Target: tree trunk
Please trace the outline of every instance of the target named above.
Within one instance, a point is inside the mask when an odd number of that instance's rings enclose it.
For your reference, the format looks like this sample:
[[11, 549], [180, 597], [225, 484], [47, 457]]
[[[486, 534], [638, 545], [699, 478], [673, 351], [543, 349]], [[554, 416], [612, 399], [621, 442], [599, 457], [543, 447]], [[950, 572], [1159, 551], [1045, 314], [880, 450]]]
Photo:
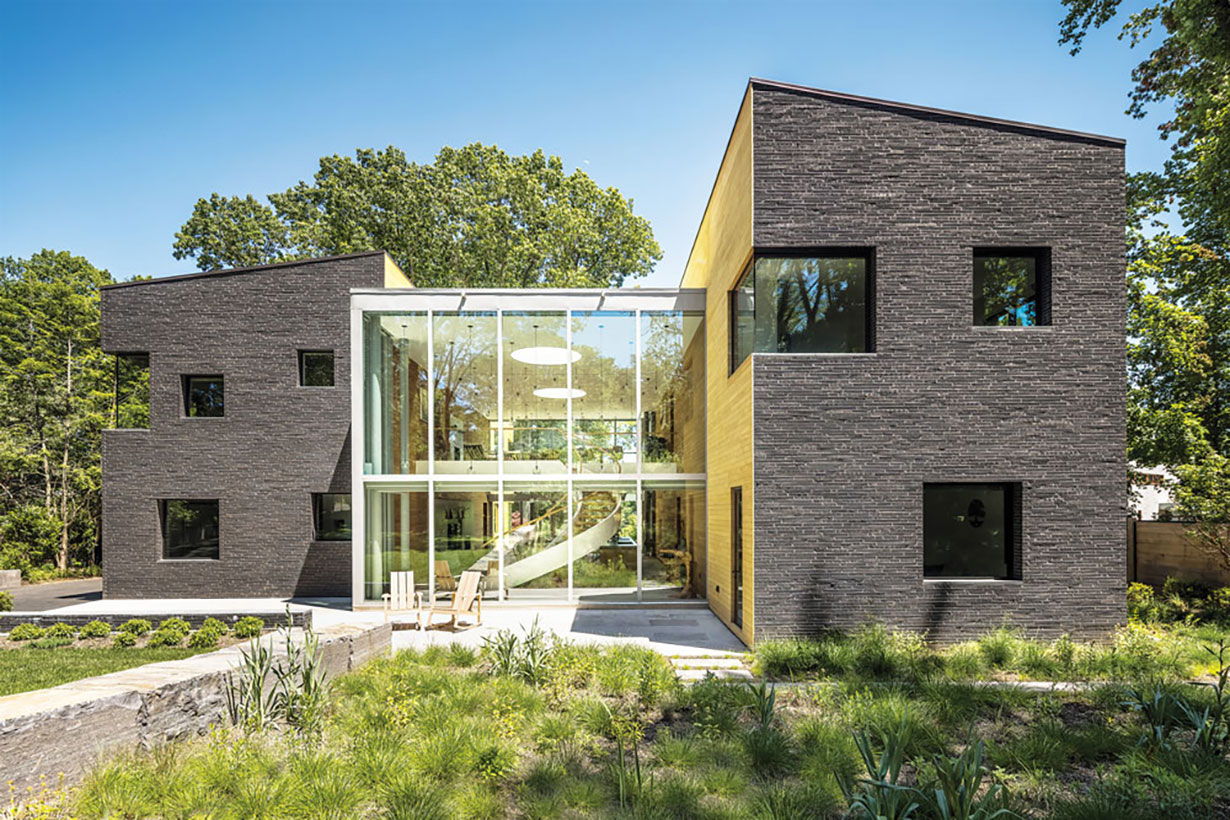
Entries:
[[71, 337], [68, 343], [68, 352], [66, 368], [66, 395], [64, 429], [64, 440], [62, 454], [60, 500], [61, 537], [57, 565], [62, 572], [68, 569], [69, 539], [68, 494], [70, 437], [72, 396], [72, 359], [73, 347]]

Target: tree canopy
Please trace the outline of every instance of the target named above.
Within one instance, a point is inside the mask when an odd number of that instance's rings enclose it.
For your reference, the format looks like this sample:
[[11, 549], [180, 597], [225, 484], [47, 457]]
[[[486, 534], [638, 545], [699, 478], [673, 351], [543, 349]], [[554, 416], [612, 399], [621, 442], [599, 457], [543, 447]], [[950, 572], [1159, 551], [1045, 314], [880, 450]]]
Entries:
[[388, 251], [417, 287], [606, 287], [648, 274], [662, 254], [646, 219], [633, 213], [633, 203], [614, 188], [601, 188], [580, 169], [566, 174], [561, 160], [540, 150], [525, 156], [512, 156], [497, 147], [474, 143], [459, 149], [444, 147], [431, 164], [414, 164], [397, 148], [357, 150], [353, 158], [336, 155], [321, 158], [314, 179], [268, 196], [268, 206], [251, 197], [213, 195], [199, 200], [173, 243], [175, 258], [193, 258], [201, 270], [248, 266], [299, 258], [382, 249]]
[[[1134, 48], [1148, 40], [1157, 45], [1134, 69], [1128, 114], [1139, 119], [1148, 115], [1150, 107], [1173, 107], [1173, 113], [1158, 124], [1159, 135], [1170, 143], [1170, 155], [1163, 168], [1129, 176], [1128, 273], [1129, 456], [1144, 465], [1167, 464], [1180, 479], [1176, 496], [1180, 515], [1202, 521], [1205, 527], [1198, 535], [1230, 565], [1230, 544], [1219, 525], [1230, 522], [1230, 3], [1225, 0], [1169, 0], [1142, 7], [1127, 16], [1118, 35]], [[1060, 41], [1077, 53], [1089, 31], [1112, 22], [1121, 10], [1121, 0], [1064, 0], [1069, 12], [1061, 24]], [[1173, 231], [1166, 216], [1178, 216], [1183, 230]]]

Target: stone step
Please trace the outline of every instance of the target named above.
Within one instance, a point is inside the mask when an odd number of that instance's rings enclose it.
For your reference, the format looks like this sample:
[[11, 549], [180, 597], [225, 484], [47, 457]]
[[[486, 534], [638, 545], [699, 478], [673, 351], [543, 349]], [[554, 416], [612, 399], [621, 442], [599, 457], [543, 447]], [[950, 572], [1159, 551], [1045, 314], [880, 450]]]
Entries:
[[743, 669], [734, 669], [721, 668], [717, 669], [677, 669], [677, 678], [684, 683], [700, 681], [710, 674], [719, 680], [736, 681], [750, 681], [755, 679], [750, 671]]
[[738, 669], [743, 668], [743, 663], [740, 658], [732, 657], [676, 657], [669, 660], [676, 669], [717, 669], [721, 668], [728, 669]]

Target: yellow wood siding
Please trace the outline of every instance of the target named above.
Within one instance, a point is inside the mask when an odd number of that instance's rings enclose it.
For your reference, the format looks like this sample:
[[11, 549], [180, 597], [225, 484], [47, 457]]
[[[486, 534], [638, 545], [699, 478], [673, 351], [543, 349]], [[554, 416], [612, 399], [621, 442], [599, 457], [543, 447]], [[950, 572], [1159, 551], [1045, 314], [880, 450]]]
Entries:
[[[727, 297], [730, 290], [750, 260], [752, 249], [752, 190], [751, 91], [749, 87], [740, 110], [680, 286], [706, 288], [706, 443], [708, 555], [707, 593], [710, 607], [750, 646], [754, 636], [753, 557], [752, 364], [750, 357], [733, 375], [729, 375]], [[742, 487], [744, 528], [743, 549], [744, 584], [742, 629], [731, 624], [732, 598], [731, 571], [730, 488]]]
[[412, 283], [392, 258], [386, 253], [384, 257], [384, 288], [398, 288], [413, 287]]

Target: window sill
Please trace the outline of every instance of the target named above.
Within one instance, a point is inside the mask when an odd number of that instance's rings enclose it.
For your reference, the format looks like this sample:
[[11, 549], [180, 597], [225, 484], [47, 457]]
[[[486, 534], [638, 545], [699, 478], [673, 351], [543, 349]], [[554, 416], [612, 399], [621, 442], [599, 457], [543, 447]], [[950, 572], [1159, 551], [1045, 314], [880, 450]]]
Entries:
[[982, 325], [971, 325], [970, 327], [977, 332], [998, 333], [1050, 332], [1056, 327], [1052, 324], [1050, 325], [1012, 326]]
[[1023, 585], [1023, 579], [968, 578], [924, 578], [923, 580], [924, 585], [931, 584], [941, 585], [946, 584], [977, 585]]
[[176, 564], [185, 563], [219, 563], [221, 558], [158, 558], [157, 563], [172, 563]]

